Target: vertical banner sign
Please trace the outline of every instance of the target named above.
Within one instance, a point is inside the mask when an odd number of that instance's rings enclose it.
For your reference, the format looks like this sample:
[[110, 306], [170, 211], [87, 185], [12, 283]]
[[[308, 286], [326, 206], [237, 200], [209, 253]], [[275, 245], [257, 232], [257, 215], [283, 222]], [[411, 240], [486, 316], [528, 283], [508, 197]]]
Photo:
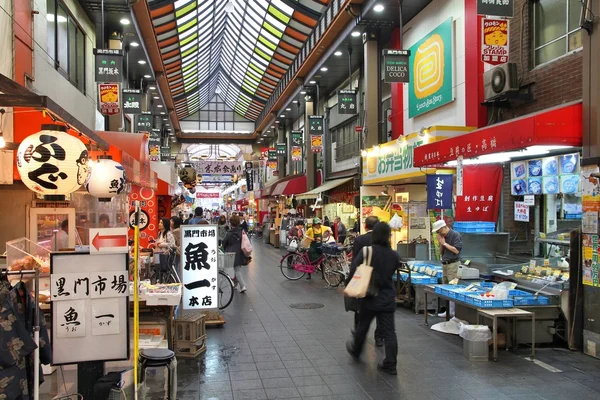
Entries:
[[462, 196], [463, 194], [463, 179], [464, 175], [463, 166], [463, 156], [458, 156], [457, 159], [456, 180], [457, 184], [456, 195], [458, 196]]
[[414, 44], [410, 49], [410, 58], [409, 67], [412, 78], [409, 82], [408, 94], [409, 104], [409, 118], [413, 118], [440, 107], [454, 101], [453, 69], [454, 23], [453, 18], [449, 18]]
[[303, 142], [303, 131], [291, 131], [292, 137], [292, 146], [302, 146]]
[[427, 209], [452, 209], [452, 197], [453, 175], [427, 175]]
[[149, 134], [149, 139], [148, 141], [150, 161], [160, 161], [160, 149], [161, 145], [160, 134], [160, 129], [153, 129]]
[[500, 17], [506, 17], [510, 18], [514, 16], [514, 0], [477, 0], [477, 15], [488, 15]]
[[129, 114], [141, 114], [141, 103], [142, 97], [141, 90], [137, 89], [122, 89], [123, 105], [123, 112]]
[[283, 156], [287, 155], [287, 148], [286, 143], [277, 143], [276, 146], [276, 152], [277, 156]]
[[409, 62], [410, 50], [396, 50], [384, 49], [383, 52], [384, 74], [384, 81], [387, 83], [409, 83], [410, 79], [409, 66]]
[[323, 141], [322, 135], [310, 135], [311, 143], [311, 149], [313, 153], [321, 153], [323, 149], [322, 147]]
[[171, 159], [171, 147], [169, 146], [161, 146], [160, 149], [160, 161], [170, 161]]
[[183, 310], [218, 309], [218, 285], [217, 281], [218, 277], [217, 253], [218, 249], [217, 234], [217, 229], [215, 225], [181, 226], [181, 276], [184, 287], [183, 292]]
[[356, 90], [338, 90], [338, 113], [342, 115], [345, 114], [350, 114], [352, 115], [357, 113], [357, 94]]
[[309, 117], [309, 134], [312, 135], [322, 135], [324, 130], [323, 121], [323, 116], [313, 115]]
[[501, 193], [503, 178], [503, 169], [501, 165], [497, 164], [482, 164], [480, 165], [467, 165], [463, 167], [463, 194], [456, 197], [456, 219], [460, 221], [472, 221], [497, 222], [499, 210]]
[[142, 111], [137, 117], [136, 128], [136, 132], [149, 132], [152, 128], [152, 117], [153, 119], [151, 112], [147, 111]]
[[101, 114], [106, 115], [114, 115], [120, 113], [120, 85], [117, 83], [99, 83], [98, 86], [99, 102], [99, 106]]
[[529, 206], [525, 202], [521, 202], [515, 201], [514, 204], [514, 219], [515, 221], [524, 222], [529, 222]]
[[482, 33], [483, 37], [481, 43], [481, 61], [493, 65], [498, 65], [506, 63], [509, 61], [509, 20], [482, 18]]
[[277, 161], [268, 161], [268, 167], [272, 170], [276, 170], [277, 168]]
[[268, 151], [268, 161], [277, 161], [277, 153], [276, 148], [269, 148]]
[[292, 152], [291, 150], [292, 156], [292, 161], [300, 161], [302, 158], [302, 148], [299, 146], [292, 146]]
[[122, 80], [122, 65], [123, 55], [122, 50], [112, 49], [94, 49], [95, 61], [95, 82], [100, 83], [120, 83]]
[[254, 171], [253, 164], [251, 161], [247, 161], [244, 165], [247, 190], [248, 191], [253, 191], [254, 189]]

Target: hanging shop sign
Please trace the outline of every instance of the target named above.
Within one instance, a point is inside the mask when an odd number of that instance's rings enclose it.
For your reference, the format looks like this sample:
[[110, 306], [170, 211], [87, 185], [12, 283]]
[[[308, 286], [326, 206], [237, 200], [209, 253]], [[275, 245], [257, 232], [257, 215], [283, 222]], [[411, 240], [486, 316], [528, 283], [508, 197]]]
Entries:
[[317, 115], [312, 115], [310, 116], [309, 117], [309, 134], [314, 135], [322, 135], [324, 131], [324, 129], [323, 116]]
[[338, 114], [349, 114], [351, 115], [356, 114], [358, 109], [357, 104], [357, 90], [338, 90]]
[[149, 135], [148, 141], [149, 151], [149, 161], [160, 161], [160, 146], [161, 148], [160, 129], [152, 129]]
[[384, 49], [383, 52], [384, 76], [384, 81], [387, 83], [409, 83], [410, 79], [409, 66], [410, 50], [396, 50]]
[[291, 131], [292, 137], [292, 146], [302, 146], [303, 142], [303, 131], [299, 130], [300, 131]]
[[197, 192], [196, 194], [196, 198], [199, 199], [220, 198], [220, 193], [218, 192]]
[[120, 113], [120, 93], [119, 89], [120, 85], [116, 83], [102, 83], [98, 85], [99, 105], [100, 113], [104, 115], [112, 115]]
[[171, 147], [169, 146], [161, 146], [160, 149], [160, 160], [166, 162], [171, 160]]
[[500, 17], [506, 17], [510, 18], [514, 16], [514, 0], [477, 0], [477, 15], [488, 15]]
[[142, 111], [141, 113], [136, 116], [136, 132], [150, 132], [152, 128], [152, 113], [148, 111]]
[[238, 161], [220, 161], [213, 160], [209, 161], [201, 161], [192, 163], [192, 164], [200, 174], [238, 174], [242, 172], [242, 163]]
[[276, 152], [277, 156], [283, 156], [287, 155], [287, 147], [286, 143], [277, 143], [276, 146]]
[[253, 191], [254, 189], [254, 171], [253, 164], [250, 160], [244, 163], [245, 178], [246, 178], [247, 191]]
[[302, 158], [302, 147], [298, 146], [292, 146], [292, 161], [300, 161]]
[[481, 43], [481, 61], [493, 65], [498, 65], [506, 63], [509, 61], [509, 20], [482, 18], [482, 33], [483, 37]]
[[451, 17], [416, 43], [410, 49], [410, 73], [413, 78], [409, 83], [409, 117], [413, 118], [454, 101], [453, 74], [453, 35], [454, 25]]
[[524, 195], [524, 203], [530, 206], [535, 206], [535, 196], [533, 195]]
[[213, 225], [198, 226], [181, 226], [181, 274], [183, 286], [183, 310], [217, 309], [219, 305], [218, 286], [218, 267], [217, 262], [218, 254], [217, 227]]
[[528, 205], [524, 202], [515, 201], [514, 204], [514, 219], [515, 221], [524, 222], [529, 222], [529, 205]]
[[267, 147], [263, 147], [262, 149], [261, 147], [261, 152], [260, 159], [263, 160], [267, 160], [268, 156], [269, 148]]
[[128, 256], [127, 250], [121, 254], [100, 254], [92, 255], [84, 253], [51, 254], [50, 298], [52, 302], [51, 313], [53, 365], [71, 364], [90, 361], [108, 361], [125, 360], [129, 358], [129, 301]]
[[584, 285], [600, 287], [599, 272], [599, 251], [598, 220], [600, 209], [600, 181], [597, 177], [600, 170], [598, 165], [589, 165], [581, 167], [582, 194], [582, 260], [582, 281]]
[[58, 125], [42, 125], [42, 131], [25, 138], [18, 147], [16, 159], [18, 171], [22, 181], [28, 188], [36, 193], [47, 196], [63, 196], [78, 190], [80, 186], [86, 183], [90, 175], [88, 152], [83, 142], [77, 138], [66, 133], [66, 127]]
[[445, 175], [427, 175], [427, 181], [426, 185], [427, 191], [427, 209], [451, 209], [452, 207], [453, 175], [449, 174]]
[[525, 195], [556, 194], [560, 193], [567, 194], [575, 194], [580, 192], [580, 165], [578, 153], [574, 153], [565, 155], [513, 162], [511, 164], [511, 194], [516, 195]]
[[278, 165], [277, 161], [268, 161], [267, 163], [268, 167], [272, 170], [277, 170], [277, 163]]
[[268, 151], [268, 161], [277, 161], [277, 152], [276, 148], [269, 148]]
[[198, 177], [197, 182], [199, 184], [213, 184], [228, 183], [232, 183], [234, 179], [233, 180], [234, 175], [216, 174], [203, 174]]
[[[463, 194], [459, 196], [457, 187], [456, 204], [456, 219], [460, 221], [475, 221], [496, 222], [498, 218], [503, 177], [503, 167], [499, 164], [480, 164], [478, 165], [467, 165], [463, 167]], [[458, 170], [457, 172], [457, 183], [458, 181]]]
[[321, 153], [323, 150], [323, 139], [322, 135], [310, 135], [311, 141], [311, 149], [313, 153]]
[[122, 50], [112, 49], [94, 49], [95, 61], [95, 82], [100, 83], [106, 83], [113, 82], [118, 83], [122, 82], [122, 68], [123, 54]]
[[114, 197], [125, 192], [126, 180], [125, 168], [119, 163], [111, 159], [105, 158], [101, 158], [96, 161], [91, 169], [91, 174], [88, 181], [85, 185], [86, 189], [92, 196], [97, 197], [100, 202], [109, 202]]
[[141, 114], [141, 107], [142, 95], [141, 90], [137, 89], [122, 89], [123, 107], [123, 112], [129, 114]]
[[583, 259], [582, 264], [582, 284], [588, 286], [600, 287], [599, 266], [600, 268], [599, 253], [599, 236], [596, 234], [582, 234], [582, 255]]

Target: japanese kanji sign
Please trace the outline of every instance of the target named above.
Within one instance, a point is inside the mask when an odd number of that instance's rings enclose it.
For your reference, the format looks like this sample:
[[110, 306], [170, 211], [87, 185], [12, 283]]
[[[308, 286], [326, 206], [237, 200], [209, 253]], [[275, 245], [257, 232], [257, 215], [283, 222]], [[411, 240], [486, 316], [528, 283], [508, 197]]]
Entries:
[[310, 116], [309, 117], [309, 134], [314, 135], [322, 135], [324, 130], [323, 117], [324, 116], [312, 115]]
[[481, 164], [479, 165], [465, 165], [463, 168], [463, 195], [456, 195], [456, 220], [461, 221], [472, 221], [497, 222], [499, 210], [501, 191], [503, 179], [503, 169], [501, 164]]
[[253, 164], [251, 161], [247, 161], [244, 166], [245, 170], [245, 175], [246, 181], [247, 191], [253, 191], [254, 189], [254, 176], [255, 174]]
[[514, 201], [514, 219], [515, 221], [524, 222], [529, 222], [529, 205], [528, 205], [524, 202], [520, 202], [516, 201], [515, 203]]
[[506, 63], [509, 61], [509, 20], [482, 18], [482, 24], [481, 61], [493, 65], [498, 65]]
[[160, 160], [163, 161], [170, 161], [171, 159], [171, 147], [169, 146], [161, 146], [160, 149]]
[[239, 161], [200, 161], [192, 163], [198, 174], [223, 174], [227, 175], [232, 174], [241, 174], [242, 170], [242, 163]]
[[141, 105], [142, 95], [141, 90], [137, 89], [122, 89], [123, 107], [123, 112], [130, 114], [141, 114]]
[[303, 131], [291, 131], [292, 137], [292, 146], [302, 146], [303, 142]]
[[269, 148], [268, 153], [268, 161], [277, 161], [277, 152], [276, 148]]
[[408, 83], [410, 79], [409, 70], [409, 62], [410, 50], [395, 50], [385, 49], [383, 52], [384, 74], [384, 81], [387, 83]]
[[338, 114], [356, 114], [358, 111], [356, 90], [338, 90]]
[[120, 85], [116, 83], [107, 83], [103, 84], [98, 84], [99, 107], [101, 114], [106, 115], [112, 115], [120, 113], [120, 106], [119, 89]]
[[286, 143], [277, 143], [276, 146], [276, 150], [277, 156], [283, 156], [287, 155], [287, 147]]
[[198, 184], [207, 183], [229, 183], [233, 182], [233, 175], [229, 174], [222, 174], [216, 173], [218, 174], [203, 174], [198, 176]]
[[183, 286], [183, 310], [198, 309], [217, 309], [219, 305], [218, 273], [217, 261], [218, 257], [217, 226], [213, 225], [181, 226], [181, 274]]
[[120, 83], [122, 80], [122, 65], [123, 55], [122, 50], [112, 49], [94, 49], [95, 59], [95, 82], [100, 83], [107, 83], [111, 82]]
[[158, 129], [152, 129], [149, 134], [148, 144], [149, 148], [149, 157], [150, 161], [160, 161], [160, 145], [161, 147], [160, 130]]
[[427, 209], [452, 209], [453, 175], [443, 175], [427, 175]]
[[302, 147], [298, 146], [292, 146], [292, 152], [291, 150], [292, 156], [292, 161], [300, 161], [302, 158]]
[[482, 15], [488, 15], [502, 17], [513, 17], [514, 13], [514, 0], [477, 0], [477, 14]]
[[138, 132], [150, 132], [152, 128], [152, 113], [148, 111], [142, 111], [141, 114], [137, 115], [136, 118], [136, 127], [135, 131]]
[[218, 192], [196, 192], [196, 198], [201, 199], [208, 199], [210, 198], [217, 199], [220, 197], [220, 193]]

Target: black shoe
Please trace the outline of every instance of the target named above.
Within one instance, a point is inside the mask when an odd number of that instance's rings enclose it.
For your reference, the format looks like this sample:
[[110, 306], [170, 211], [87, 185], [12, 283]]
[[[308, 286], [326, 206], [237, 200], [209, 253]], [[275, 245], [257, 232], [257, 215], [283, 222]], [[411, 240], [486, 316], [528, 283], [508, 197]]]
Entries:
[[346, 349], [349, 354], [353, 359], [355, 361], [359, 361], [359, 356], [356, 355], [353, 349], [353, 346], [351, 341], [349, 339], [346, 343]]
[[375, 341], [376, 347], [383, 347], [384, 345], [384, 340], [379, 338], [376, 338]]
[[311, 280], [311, 275], [310, 273], [306, 279], [308, 280]]
[[386, 373], [390, 375], [397, 375], [397, 371], [394, 367], [394, 369], [388, 367], [384, 367], [383, 364], [378, 364], [377, 367], [378, 370], [382, 372]]

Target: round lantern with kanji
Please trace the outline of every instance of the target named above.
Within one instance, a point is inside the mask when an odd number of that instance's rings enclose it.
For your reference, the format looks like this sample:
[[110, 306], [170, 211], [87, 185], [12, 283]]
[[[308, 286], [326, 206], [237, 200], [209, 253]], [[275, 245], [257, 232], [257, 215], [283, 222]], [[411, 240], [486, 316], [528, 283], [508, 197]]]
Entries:
[[124, 167], [119, 163], [112, 160], [110, 156], [100, 156], [97, 162], [93, 163], [90, 177], [88, 182], [85, 187], [91, 195], [99, 198], [99, 201], [106, 202], [111, 201], [112, 198], [124, 192], [126, 185], [126, 177]]
[[77, 138], [68, 134], [66, 127], [59, 125], [42, 125], [42, 130], [24, 139], [17, 150], [17, 167], [23, 183], [30, 189], [39, 194], [44, 195], [46, 199], [53, 199], [57, 200], [64, 199], [64, 195], [74, 192], [82, 185], [86, 183], [90, 174], [90, 167], [88, 161], [88, 152], [83, 142]]
[[181, 181], [183, 182], [184, 186], [188, 185], [192, 185], [195, 186], [196, 184], [197, 175], [196, 171], [193, 167], [189, 166], [186, 166], [180, 169], [178, 174]]

